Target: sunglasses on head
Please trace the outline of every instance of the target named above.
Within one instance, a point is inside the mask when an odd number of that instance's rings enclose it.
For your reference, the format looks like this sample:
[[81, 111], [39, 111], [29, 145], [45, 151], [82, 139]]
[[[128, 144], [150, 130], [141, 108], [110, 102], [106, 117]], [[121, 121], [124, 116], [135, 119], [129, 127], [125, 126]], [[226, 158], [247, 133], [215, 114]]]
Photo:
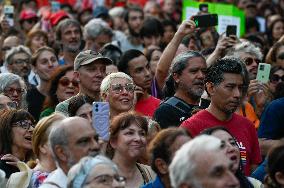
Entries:
[[271, 76], [270, 81], [273, 83], [284, 82], [284, 75], [280, 77], [281, 76], [275, 74]]
[[253, 64], [254, 61], [256, 64], [262, 63], [261, 62], [261, 60], [255, 58], [247, 57], [249, 58], [245, 58], [244, 61], [247, 66], [249, 66]]
[[63, 78], [59, 80], [59, 82], [62, 86], [66, 87], [70, 85], [71, 82], [74, 87], [79, 87], [79, 82], [78, 81], [73, 79], [73, 80], [70, 81], [68, 78]]

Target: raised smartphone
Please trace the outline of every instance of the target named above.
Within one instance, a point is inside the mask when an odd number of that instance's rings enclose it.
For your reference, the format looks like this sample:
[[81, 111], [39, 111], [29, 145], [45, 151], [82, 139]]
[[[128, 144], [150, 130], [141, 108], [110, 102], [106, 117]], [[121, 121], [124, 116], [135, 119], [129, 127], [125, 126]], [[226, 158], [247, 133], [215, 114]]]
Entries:
[[258, 68], [257, 75], [256, 79], [262, 83], [267, 83], [269, 81], [269, 77], [270, 73], [271, 65], [266, 63], [259, 63]]
[[231, 34], [232, 35], [236, 36], [237, 34], [237, 26], [235, 25], [228, 25], [226, 29], [226, 35], [228, 38]]
[[110, 113], [109, 115], [110, 111], [109, 103], [107, 102], [93, 102], [93, 108], [92, 115], [93, 121], [93, 126], [95, 129], [97, 133], [104, 141], [108, 141], [109, 139], [109, 131]]
[[205, 14], [203, 15], [199, 15], [193, 16], [193, 20], [195, 23], [197, 28], [198, 27], [200, 28], [205, 27], [210, 27], [218, 25], [218, 15], [216, 14]]

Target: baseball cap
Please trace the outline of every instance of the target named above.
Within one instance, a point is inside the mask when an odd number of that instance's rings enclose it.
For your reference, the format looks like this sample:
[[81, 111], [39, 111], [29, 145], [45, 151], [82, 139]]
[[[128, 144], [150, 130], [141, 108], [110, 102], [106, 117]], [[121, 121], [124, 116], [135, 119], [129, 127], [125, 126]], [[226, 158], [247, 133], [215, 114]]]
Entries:
[[99, 6], [95, 8], [93, 12], [94, 17], [97, 18], [102, 17], [100, 16], [105, 17], [109, 17], [108, 10], [106, 7], [102, 6]]
[[52, 13], [50, 17], [50, 22], [52, 26], [52, 27], [56, 26], [59, 22], [65, 18], [69, 18], [68, 14], [63, 10], [61, 10], [55, 13]]
[[28, 20], [33, 18], [37, 18], [37, 14], [32, 10], [29, 9], [21, 11], [20, 16], [20, 20]]
[[94, 52], [95, 51], [90, 50], [86, 50], [81, 52], [76, 56], [74, 63], [74, 70], [77, 71], [80, 67], [80, 66], [89, 64], [94, 62], [98, 60], [100, 60], [107, 65], [112, 64], [112, 60], [108, 58], [103, 56], [102, 54]]

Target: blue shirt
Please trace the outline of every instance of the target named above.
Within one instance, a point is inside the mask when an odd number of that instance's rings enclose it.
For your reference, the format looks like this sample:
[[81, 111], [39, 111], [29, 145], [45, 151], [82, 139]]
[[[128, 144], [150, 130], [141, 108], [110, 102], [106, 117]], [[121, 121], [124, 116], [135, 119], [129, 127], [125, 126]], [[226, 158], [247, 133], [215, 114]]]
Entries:
[[164, 188], [164, 186], [159, 176], [157, 175], [155, 180], [150, 182], [145, 185], [144, 185], [140, 188]]
[[278, 99], [273, 101], [267, 106], [262, 114], [258, 131], [258, 137], [260, 138], [275, 139], [279, 139], [283, 137], [284, 137], [284, 97]]

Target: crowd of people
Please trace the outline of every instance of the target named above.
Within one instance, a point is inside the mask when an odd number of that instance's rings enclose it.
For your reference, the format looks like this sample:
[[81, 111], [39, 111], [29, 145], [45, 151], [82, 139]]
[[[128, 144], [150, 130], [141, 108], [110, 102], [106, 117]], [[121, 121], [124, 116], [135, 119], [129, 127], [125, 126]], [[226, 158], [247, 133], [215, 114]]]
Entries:
[[[245, 34], [240, 37], [217, 32], [216, 27], [198, 28], [192, 18], [182, 21], [182, 0], [108, 0], [102, 1], [80, 0], [53, 1], [23, 0], [15, 1], [2, 1], [0, 8], [0, 187], [15, 188], [141, 188], [284, 188], [284, 11], [284, 0], [209, 0], [206, 2], [232, 4], [245, 12]], [[260, 63], [270, 64], [271, 68], [268, 82], [260, 81], [257, 76]], [[96, 110], [94, 104], [107, 104], [107, 119]], [[7, 15], [6, 8], [14, 8], [13, 16]], [[197, 15], [203, 15], [211, 13], [200, 10]], [[60, 5], [60, 10], [54, 10], [54, 5]], [[106, 127], [107, 136], [101, 134]]]

